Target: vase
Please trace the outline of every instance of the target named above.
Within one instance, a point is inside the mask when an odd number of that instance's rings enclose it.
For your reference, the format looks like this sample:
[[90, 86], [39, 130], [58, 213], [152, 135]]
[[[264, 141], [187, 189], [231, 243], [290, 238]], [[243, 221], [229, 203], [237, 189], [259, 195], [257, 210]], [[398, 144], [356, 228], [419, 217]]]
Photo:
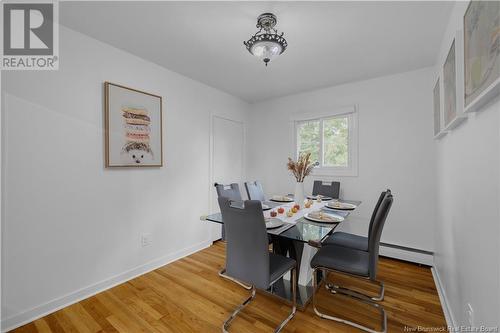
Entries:
[[304, 197], [304, 187], [303, 182], [297, 182], [295, 186], [294, 200], [295, 202], [296, 203], [302, 206], [304, 203], [305, 198]]

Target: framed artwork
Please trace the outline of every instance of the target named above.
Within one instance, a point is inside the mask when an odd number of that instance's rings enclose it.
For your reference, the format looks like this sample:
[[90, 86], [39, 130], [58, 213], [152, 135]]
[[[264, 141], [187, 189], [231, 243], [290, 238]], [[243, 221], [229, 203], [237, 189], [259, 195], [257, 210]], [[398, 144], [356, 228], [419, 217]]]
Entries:
[[466, 112], [476, 111], [487, 102], [500, 94], [500, 1], [484, 1], [480, 0], [470, 2], [463, 19], [464, 31], [463, 37], [464, 41], [464, 103]]
[[443, 128], [447, 131], [453, 129], [465, 120], [464, 110], [462, 100], [457, 97], [461, 94], [457, 92], [463, 91], [463, 82], [461, 74], [463, 70], [460, 64], [460, 53], [456, 50], [461, 50], [463, 45], [460, 31], [457, 31], [456, 36], [453, 40], [450, 47], [444, 62], [442, 70], [442, 95], [443, 101], [442, 105], [443, 109]]
[[456, 118], [457, 114], [456, 91], [456, 74], [455, 43], [455, 39], [453, 41], [443, 66], [443, 84], [444, 92], [443, 90], [444, 104], [444, 124], [445, 128]]
[[442, 128], [441, 123], [442, 125], [441, 117], [442, 119], [441, 110], [441, 97], [440, 78], [439, 76], [434, 87], [433, 92], [433, 101], [434, 123], [434, 137], [437, 139], [441, 137], [447, 133], [442, 130]]
[[105, 167], [161, 167], [163, 163], [162, 134], [162, 97], [109, 82], [105, 82]]

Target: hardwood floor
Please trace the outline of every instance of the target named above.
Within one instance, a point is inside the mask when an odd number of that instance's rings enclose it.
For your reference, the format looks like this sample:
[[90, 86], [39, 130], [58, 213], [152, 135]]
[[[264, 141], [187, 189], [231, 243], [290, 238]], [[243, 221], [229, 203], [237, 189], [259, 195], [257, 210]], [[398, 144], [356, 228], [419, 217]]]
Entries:
[[[65, 308], [12, 331], [17, 333], [26, 332], [54, 333], [65, 332], [121, 332], [126, 333], [149, 332], [221, 332], [222, 323], [235, 308], [249, 293], [234, 283], [219, 277], [216, 272], [224, 265], [225, 244], [219, 241], [215, 245], [80, 302]], [[382, 303], [388, 314], [388, 332], [403, 332], [405, 327], [444, 327], [446, 324], [430, 269], [392, 259], [380, 258], [378, 279], [385, 281], [386, 289], [385, 299]], [[271, 296], [259, 293], [256, 298], [231, 325], [230, 332], [272, 332], [277, 324], [288, 315], [289, 305]], [[330, 295], [325, 288], [320, 288], [318, 300], [321, 310], [339, 316], [346, 316], [351, 319], [378, 328], [378, 314], [371, 308], [341, 295]], [[283, 331], [299, 333], [312, 332], [362, 332], [349, 326], [316, 317], [310, 304], [304, 312], [299, 311]], [[328, 277], [341, 285], [352, 287], [366, 286], [366, 282], [336, 274]]]

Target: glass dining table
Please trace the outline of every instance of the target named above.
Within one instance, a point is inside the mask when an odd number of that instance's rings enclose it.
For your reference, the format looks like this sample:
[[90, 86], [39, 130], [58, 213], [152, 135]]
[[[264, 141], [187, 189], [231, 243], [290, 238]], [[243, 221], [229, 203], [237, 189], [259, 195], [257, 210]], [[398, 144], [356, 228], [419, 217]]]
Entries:
[[[268, 229], [268, 235], [272, 238], [273, 252], [282, 255], [287, 255], [296, 260], [298, 269], [297, 307], [302, 310], [305, 308], [311, 299], [313, 292], [311, 279], [312, 277], [309, 265], [310, 260], [316, 251], [316, 247], [331, 234], [342, 223], [348, 220], [352, 210], [334, 210], [324, 207], [328, 201], [324, 201], [321, 203], [314, 202], [314, 206], [309, 209], [302, 209], [292, 217], [287, 217], [283, 214], [281, 219], [285, 222], [284, 226], [274, 229]], [[337, 223], [322, 223], [314, 222], [305, 218], [304, 215], [313, 210], [322, 210], [342, 217], [345, 221]], [[275, 283], [267, 292], [289, 301], [291, 300], [291, 288], [289, 276], [284, 276], [286, 277]], [[262, 206], [266, 205], [271, 209], [264, 211], [265, 217], [269, 217], [269, 211], [282, 206], [286, 211], [293, 206], [293, 203], [284, 203], [269, 201], [265, 201]], [[221, 213], [216, 213], [205, 217], [204, 220], [215, 223], [224, 224]], [[355, 205], [356, 207], [360, 205], [362, 201], [344, 200], [338, 201]]]

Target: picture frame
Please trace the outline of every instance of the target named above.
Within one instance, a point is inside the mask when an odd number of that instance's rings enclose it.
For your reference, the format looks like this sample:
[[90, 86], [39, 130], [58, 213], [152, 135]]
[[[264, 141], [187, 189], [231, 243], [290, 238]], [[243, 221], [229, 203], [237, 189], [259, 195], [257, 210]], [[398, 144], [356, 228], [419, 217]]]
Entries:
[[105, 97], [105, 168], [122, 167], [163, 167], [163, 102], [162, 97], [154, 94], [106, 81], [104, 83]]
[[443, 129], [442, 123], [443, 124], [442, 104], [441, 91], [442, 91], [441, 86], [441, 75], [438, 75], [434, 85], [433, 92], [433, 101], [434, 123], [434, 138], [439, 139], [448, 133]]
[[460, 125], [466, 118], [464, 111], [462, 99], [458, 97], [463, 90], [462, 77], [462, 68], [460, 60], [460, 57], [462, 46], [461, 34], [458, 30], [450, 45], [442, 67], [442, 81], [443, 117], [443, 126], [444, 130], [448, 131]]
[[497, 35], [500, 28], [500, 2], [496, 1], [486, 1], [478, 0], [476, 1], [470, 1], [463, 17], [463, 65], [464, 69], [463, 76], [464, 83], [463, 100], [465, 112], [474, 112], [479, 110], [491, 100], [500, 96], [500, 48], [498, 48], [499, 37]]

